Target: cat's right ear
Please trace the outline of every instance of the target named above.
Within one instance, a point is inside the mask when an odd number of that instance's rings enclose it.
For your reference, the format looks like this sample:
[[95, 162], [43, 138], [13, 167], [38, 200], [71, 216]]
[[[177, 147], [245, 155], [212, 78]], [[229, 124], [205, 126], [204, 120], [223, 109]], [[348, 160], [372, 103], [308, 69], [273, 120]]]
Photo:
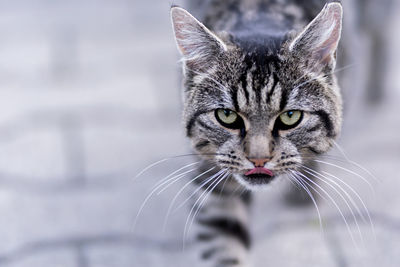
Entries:
[[343, 14], [342, 5], [338, 2], [332, 2], [325, 5], [323, 9], [313, 21], [309, 23], [307, 27], [293, 40], [289, 47], [289, 50], [300, 55], [308, 60], [310, 66], [314, 68], [319, 67], [330, 66], [334, 68], [336, 61], [336, 51], [340, 40], [342, 28], [342, 20]]
[[171, 7], [171, 18], [175, 35], [177, 46], [187, 66], [193, 68], [202, 69], [211, 63], [222, 53], [227, 50], [226, 44], [217, 36], [208, 29], [188, 12], [184, 9], [179, 7]]

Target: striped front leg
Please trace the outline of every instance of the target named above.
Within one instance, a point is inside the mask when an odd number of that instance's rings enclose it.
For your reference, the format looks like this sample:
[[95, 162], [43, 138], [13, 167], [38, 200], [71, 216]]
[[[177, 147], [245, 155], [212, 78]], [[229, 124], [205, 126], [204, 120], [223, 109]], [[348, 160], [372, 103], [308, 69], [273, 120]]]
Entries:
[[204, 205], [195, 219], [195, 225], [194, 230], [196, 246], [200, 254], [201, 266], [224, 267], [249, 267], [249, 262], [248, 255], [251, 244], [251, 240], [248, 228], [248, 208], [251, 196], [249, 191], [243, 192], [244, 188], [231, 178], [229, 178], [224, 182], [217, 186], [209, 195]]

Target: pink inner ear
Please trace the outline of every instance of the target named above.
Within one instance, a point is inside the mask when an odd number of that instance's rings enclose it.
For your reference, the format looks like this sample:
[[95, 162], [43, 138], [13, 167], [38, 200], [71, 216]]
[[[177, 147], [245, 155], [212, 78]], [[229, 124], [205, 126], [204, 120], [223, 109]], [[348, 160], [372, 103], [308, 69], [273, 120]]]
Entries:
[[338, 32], [341, 32], [335, 29], [335, 31], [334, 36], [332, 36], [322, 44], [318, 52], [318, 60], [323, 63], [329, 63], [332, 59], [331, 57], [333, 56], [337, 48], [339, 39], [340, 37]]
[[196, 58], [210, 54], [210, 50], [215, 49], [219, 49], [226, 50], [226, 45], [215, 35], [209, 30], [200, 22], [189, 13], [185, 10], [181, 8], [173, 8], [171, 12], [171, 16], [175, 33], [176, 42], [180, 51], [186, 59], [191, 59]]
[[195, 49], [197, 47], [191, 47], [191, 44], [188, 39], [192, 37], [189, 35], [195, 33], [194, 26], [192, 23], [192, 18], [186, 14], [186, 11], [180, 9], [176, 9], [174, 8], [171, 13], [175, 34], [175, 36], [177, 43], [179, 49], [183, 55], [187, 55], [191, 52], [190, 51]]
[[333, 55], [337, 48], [340, 39], [341, 31], [341, 21], [342, 19], [341, 8], [330, 8], [328, 12], [326, 23], [334, 24], [334, 26], [328, 38], [324, 41], [320, 47], [319, 56], [320, 61], [324, 63], [329, 63], [331, 60], [331, 56]]
[[311, 57], [316, 61], [325, 64], [329, 64], [332, 60], [340, 39], [342, 24], [342, 6], [338, 3], [329, 3], [320, 13], [292, 43], [290, 49], [296, 50], [299, 49], [305, 53], [311, 53]]

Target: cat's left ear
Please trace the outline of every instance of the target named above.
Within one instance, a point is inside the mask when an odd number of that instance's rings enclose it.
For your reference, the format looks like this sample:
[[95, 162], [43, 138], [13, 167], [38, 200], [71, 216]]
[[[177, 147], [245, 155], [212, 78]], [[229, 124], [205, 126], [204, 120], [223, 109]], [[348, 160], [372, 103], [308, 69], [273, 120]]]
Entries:
[[313, 21], [309, 23], [307, 27], [292, 41], [289, 47], [290, 51], [297, 54], [301, 57], [307, 58], [308, 63], [317, 66], [329, 66], [334, 67], [336, 60], [336, 52], [341, 36], [343, 11], [341, 3], [333, 2], [325, 5], [323, 9]]
[[179, 50], [183, 56], [185, 63], [190, 66], [199, 68], [203, 68], [212, 63], [218, 55], [228, 50], [226, 44], [217, 36], [208, 29], [188, 12], [184, 9], [179, 7], [173, 7], [171, 10], [171, 18], [175, 35], [176, 42]]

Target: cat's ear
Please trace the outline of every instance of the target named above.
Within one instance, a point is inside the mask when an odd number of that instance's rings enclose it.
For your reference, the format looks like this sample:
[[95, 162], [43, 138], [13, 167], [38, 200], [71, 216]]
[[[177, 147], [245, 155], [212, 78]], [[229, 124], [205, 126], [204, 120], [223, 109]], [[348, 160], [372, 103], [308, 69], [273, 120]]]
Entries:
[[326, 66], [328, 65], [334, 67], [336, 59], [336, 52], [341, 36], [343, 11], [340, 3], [336, 2], [332, 2], [327, 4], [314, 20], [310, 22], [307, 26], [291, 43], [289, 47], [290, 51], [306, 57], [309, 64], [313, 64], [321, 66]]
[[218, 37], [214, 34], [195, 18], [190, 13], [184, 9], [179, 7], [171, 7], [171, 18], [175, 35], [176, 42], [179, 50], [183, 56], [183, 58], [187, 65], [192, 66], [204, 67], [209, 64], [220, 54], [227, 50], [226, 44]]

